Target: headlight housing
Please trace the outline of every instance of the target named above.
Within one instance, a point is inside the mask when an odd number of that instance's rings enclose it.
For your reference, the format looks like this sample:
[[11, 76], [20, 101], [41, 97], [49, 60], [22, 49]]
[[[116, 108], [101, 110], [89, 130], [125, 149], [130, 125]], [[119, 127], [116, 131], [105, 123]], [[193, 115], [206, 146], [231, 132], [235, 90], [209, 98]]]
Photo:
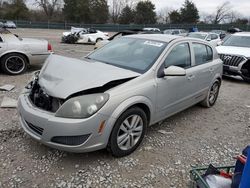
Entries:
[[101, 93], [97, 94], [93, 94], [80, 96], [72, 98], [66, 101], [59, 109], [56, 113], [55, 117], [72, 118], [78, 119], [87, 118], [91, 116], [100, 110], [108, 100], [109, 98], [109, 94], [104, 93]]

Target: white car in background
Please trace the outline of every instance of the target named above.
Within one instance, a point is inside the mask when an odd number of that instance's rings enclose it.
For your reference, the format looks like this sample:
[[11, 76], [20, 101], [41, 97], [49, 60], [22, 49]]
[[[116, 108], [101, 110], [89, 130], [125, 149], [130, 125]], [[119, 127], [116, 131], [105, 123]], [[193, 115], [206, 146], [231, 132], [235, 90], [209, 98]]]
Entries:
[[164, 34], [176, 35], [181, 36], [185, 36], [189, 33], [185, 30], [183, 29], [166, 29], [168, 30], [164, 30], [163, 33]]
[[43, 63], [51, 53], [52, 51], [52, 46], [46, 40], [27, 38], [22, 38], [18, 36], [13, 34], [7, 30], [5, 29], [0, 29], [0, 66], [1, 70], [8, 74], [13, 75], [17, 75], [22, 73], [25, 72], [28, 66], [34, 64], [39, 63]]
[[219, 35], [215, 33], [203, 32], [192, 32], [187, 35], [188, 37], [197, 38], [208, 41], [210, 44], [214, 46], [214, 47], [219, 46], [222, 44], [222, 40], [221, 40]]
[[159, 32], [160, 34], [161, 30], [158, 28], [144, 28], [141, 30], [146, 31]]
[[63, 32], [62, 41], [62, 42], [67, 43], [88, 43], [95, 44], [99, 41], [108, 39], [109, 38], [108, 33], [105, 33], [101, 31], [91, 28], [86, 29], [84, 28], [78, 28], [72, 27], [70, 32]]
[[15, 29], [17, 28], [15, 23], [12, 21], [5, 21], [4, 24], [4, 26], [2, 27]]
[[223, 71], [224, 75], [234, 75], [234, 76], [238, 75], [242, 77], [245, 81], [250, 83], [250, 32], [240, 32], [231, 35], [224, 41], [222, 45], [216, 48], [220, 57], [223, 61]]

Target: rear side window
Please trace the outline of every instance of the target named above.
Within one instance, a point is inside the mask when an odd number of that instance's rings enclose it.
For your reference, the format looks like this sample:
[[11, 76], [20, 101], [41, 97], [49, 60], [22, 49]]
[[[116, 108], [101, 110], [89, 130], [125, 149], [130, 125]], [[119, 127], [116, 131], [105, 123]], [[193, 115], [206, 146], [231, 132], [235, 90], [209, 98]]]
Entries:
[[169, 54], [165, 60], [165, 66], [166, 68], [173, 65], [174, 66], [178, 66], [183, 68], [187, 68], [191, 67], [191, 57], [190, 53], [189, 44], [187, 43], [183, 43], [174, 47]]
[[195, 56], [195, 59], [196, 65], [200, 65], [206, 63], [210, 61], [212, 61], [213, 57], [213, 53], [212, 48], [206, 45], [197, 43], [193, 43], [193, 47]]

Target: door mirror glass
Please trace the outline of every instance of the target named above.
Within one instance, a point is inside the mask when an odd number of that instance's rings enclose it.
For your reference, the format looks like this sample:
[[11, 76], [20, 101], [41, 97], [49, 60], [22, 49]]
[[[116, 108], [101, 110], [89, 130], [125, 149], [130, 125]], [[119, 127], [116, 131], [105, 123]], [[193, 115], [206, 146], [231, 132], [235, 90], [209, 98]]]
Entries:
[[164, 69], [164, 75], [167, 76], [185, 76], [186, 74], [186, 70], [183, 68], [176, 66], [171, 66], [169, 67]]

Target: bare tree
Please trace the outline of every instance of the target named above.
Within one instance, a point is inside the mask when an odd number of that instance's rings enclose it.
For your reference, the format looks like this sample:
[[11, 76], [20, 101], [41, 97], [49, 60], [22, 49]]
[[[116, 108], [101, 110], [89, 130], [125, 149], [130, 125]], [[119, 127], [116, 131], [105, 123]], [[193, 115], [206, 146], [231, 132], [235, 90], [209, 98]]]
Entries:
[[48, 18], [50, 19], [53, 15], [55, 11], [61, 3], [61, 0], [35, 0], [35, 3], [44, 10], [45, 13]]
[[229, 19], [232, 11], [231, 10], [232, 6], [231, 8], [230, 2], [226, 1], [228, 2], [225, 2], [221, 5], [217, 7], [215, 15], [213, 21], [214, 24], [218, 24], [222, 22], [225, 22], [225, 20]]

